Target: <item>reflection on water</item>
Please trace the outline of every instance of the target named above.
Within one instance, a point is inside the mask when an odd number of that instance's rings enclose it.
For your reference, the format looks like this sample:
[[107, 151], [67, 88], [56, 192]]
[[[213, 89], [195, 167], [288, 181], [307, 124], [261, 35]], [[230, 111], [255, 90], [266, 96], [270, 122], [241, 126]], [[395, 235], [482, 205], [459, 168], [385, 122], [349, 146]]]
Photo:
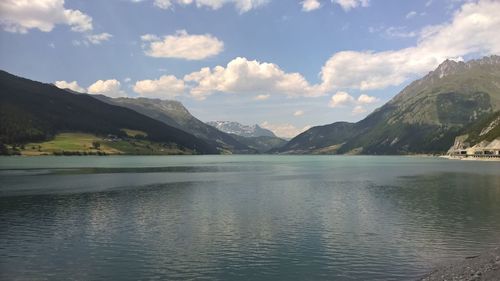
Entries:
[[394, 157], [350, 157], [207, 156], [197, 157], [102, 157], [91, 167], [86, 157], [37, 158], [46, 159], [44, 163], [24, 162], [34, 158], [0, 158], [0, 279], [76, 280], [132, 280], [145, 279], [176, 280], [197, 279], [236, 280], [412, 280], [439, 264], [454, 258], [473, 254], [500, 242], [500, 164], [494, 163], [448, 161], [437, 159]]

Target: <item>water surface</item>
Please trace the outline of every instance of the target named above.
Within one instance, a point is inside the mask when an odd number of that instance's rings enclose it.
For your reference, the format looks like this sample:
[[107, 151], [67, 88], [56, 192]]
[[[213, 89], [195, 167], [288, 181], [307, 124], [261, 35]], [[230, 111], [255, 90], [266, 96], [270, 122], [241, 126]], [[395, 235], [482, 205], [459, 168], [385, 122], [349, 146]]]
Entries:
[[0, 157], [0, 280], [338, 280], [414, 280], [438, 265], [454, 259], [475, 254], [500, 243], [500, 163], [444, 160], [440, 158], [343, 156], [136, 156], [89, 157]]

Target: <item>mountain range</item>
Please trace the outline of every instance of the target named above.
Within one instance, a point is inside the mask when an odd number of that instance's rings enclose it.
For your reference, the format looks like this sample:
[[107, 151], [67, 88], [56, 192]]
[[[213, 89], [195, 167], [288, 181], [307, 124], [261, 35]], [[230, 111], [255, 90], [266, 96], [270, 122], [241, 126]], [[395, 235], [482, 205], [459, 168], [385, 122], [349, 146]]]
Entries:
[[151, 141], [168, 145], [175, 145], [182, 149], [189, 150], [193, 153], [212, 154], [220, 153], [214, 146], [182, 130], [176, 128], [127, 108], [105, 103], [87, 94], [73, 94], [58, 88], [51, 84], [45, 84], [16, 76], [0, 70], [0, 144], [20, 144], [48, 140], [63, 132], [82, 132], [105, 136], [112, 134], [119, 137], [126, 137], [126, 130], [140, 131], [145, 138]]
[[236, 135], [244, 137], [259, 137], [263, 136], [272, 137], [276, 137], [276, 135], [271, 131], [263, 128], [256, 124], [254, 125], [244, 125], [240, 123], [232, 121], [211, 121], [206, 123], [207, 124], [218, 129], [219, 130], [227, 133]]
[[491, 56], [467, 62], [461, 62], [446, 60], [435, 69], [422, 78], [411, 83], [392, 99], [362, 120], [356, 123], [338, 122], [327, 125], [314, 127], [293, 138], [285, 146], [275, 151], [280, 153], [297, 154], [311, 153], [316, 154], [398, 154], [441, 153], [445, 151], [453, 144], [454, 138], [487, 119], [496, 114], [500, 108], [500, 56]]
[[254, 149], [249, 147], [228, 134], [204, 123], [195, 117], [178, 101], [142, 98], [111, 98], [101, 95], [92, 95], [96, 98], [106, 103], [128, 108], [142, 114], [171, 126], [177, 128], [193, 135], [201, 139], [217, 148], [222, 153], [252, 154], [258, 152]]
[[444, 153], [453, 145], [457, 135], [471, 144], [500, 139], [500, 56], [490, 56], [466, 62], [447, 60], [423, 77], [411, 83], [392, 99], [357, 123], [339, 122], [311, 128], [287, 142], [277, 137], [270, 131], [257, 125], [250, 126], [230, 121], [217, 121], [205, 123], [195, 117], [178, 101], [141, 98], [112, 98], [100, 95], [83, 94], [57, 88], [53, 85], [33, 81], [0, 71], [0, 151], [4, 154], [6, 145], [14, 149], [19, 145], [30, 144], [35, 149], [37, 143], [51, 140], [64, 133], [84, 133], [86, 138], [104, 141], [111, 151], [119, 153], [134, 153], [231, 154], [275, 153], [286, 154], [399, 154]]
[[244, 144], [250, 148], [255, 150], [259, 153], [267, 153], [273, 150], [280, 148], [286, 144], [286, 140], [278, 137], [271, 131], [267, 129], [263, 128], [256, 124], [254, 125], [245, 125], [237, 122], [231, 121], [211, 121], [206, 123], [219, 130], [229, 134], [235, 139]]

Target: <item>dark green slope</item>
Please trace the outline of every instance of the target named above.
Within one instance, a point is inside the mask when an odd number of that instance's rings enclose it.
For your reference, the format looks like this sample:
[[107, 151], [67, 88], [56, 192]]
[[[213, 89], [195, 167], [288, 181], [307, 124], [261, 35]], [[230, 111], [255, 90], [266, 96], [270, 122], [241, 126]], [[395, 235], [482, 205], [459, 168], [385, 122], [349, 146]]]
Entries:
[[337, 122], [329, 125], [312, 128], [291, 140], [288, 144], [278, 151], [282, 153], [335, 153], [388, 154], [437, 153], [445, 152], [452, 144], [456, 136], [482, 118], [500, 110], [500, 56], [491, 56], [465, 63], [463, 62], [445, 61], [434, 71], [422, 78], [412, 83], [385, 105], [375, 111], [364, 119], [356, 123]]
[[221, 151], [229, 151], [233, 153], [256, 153], [256, 150], [249, 147], [228, 134], [218, 130], [213, 127], [208, 125], [196, 118], [178, 101], [142, 98], [111, 98], [99, 95], [94, 97], [104, 102], [128, 108], [169, 125], [187, 132], [199, 138], [216, 147]]
[[148, 134], [147, 138], [152, 141], [167, 143], [174, 143], [182, 147], [195, 150], [199, 153], [217, 153], [215, 147], [183, 131], [138, 113], [129, 109], [104, 103], [87, 95], [81, 95], [71, 94], [54, 86], [18, 77], [0, 70], [0, 143], [19, 143], [49, 139], [59, 132], [72, 131], [77, 131], [102, 135], [111, 134], [121, 136], [125, 134], [120, 129], [140, 130]]
[[280, 152], [299, 153], [297, 154], [312, 152], [318, 149], [324, 148], [332, 145], [344, 143], [348, 139], [357, 133], [356, 128], [356, 124], [345, 122], [338, 122], [327, 125], [313, 127], [290, 140], [287, 144], [282, 147], [275, 150], [275, 151]]
[[500, 138], [500, 111], [496, 112], [488, 115], [480, 119], [476, 122], [470, 126], [463, 129], [460, 133], [460, 135], [468, 135], [467, 141], [472, 145], [485, 141], [490, 142], [496, 139]]
[[239, 141], [239, 142], [243, 143], [252, 149], [254, 149], [260, 153], [268, 153], [275, 149], [281, 148], [283, 146], [288, 142], [283, 139], [277, 137], [269, 136], [249, 137], [245, 137], [233, 134], [230, 135]]

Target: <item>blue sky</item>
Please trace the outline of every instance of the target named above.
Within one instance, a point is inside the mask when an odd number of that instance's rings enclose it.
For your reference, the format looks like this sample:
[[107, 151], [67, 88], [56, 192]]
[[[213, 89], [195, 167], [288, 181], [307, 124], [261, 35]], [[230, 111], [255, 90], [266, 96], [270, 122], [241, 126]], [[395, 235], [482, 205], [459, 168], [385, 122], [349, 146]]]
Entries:
[[0, 5], [0, 69], [35, 80], [51, 83], [81, 91], [112, 96], [147, 97], [180, 100], [196, 116], [204, 121], [229, 120], [249, 124], [260, 124], [275, 131], [280, 136], [291, 137], [309, 126], [326, 124], [341, 120], [358, 121], [394, 96], [408, 83], [430, 71], [445, 59], [469, 59], [485, 55], [500, 53], [500, 43], [498, 39], [500, 1], [427, 0], [423, 1], [377, 0], [290, 1], [286, 0], [86, 0], [40, 0], [36, 1], [4, 0]]

